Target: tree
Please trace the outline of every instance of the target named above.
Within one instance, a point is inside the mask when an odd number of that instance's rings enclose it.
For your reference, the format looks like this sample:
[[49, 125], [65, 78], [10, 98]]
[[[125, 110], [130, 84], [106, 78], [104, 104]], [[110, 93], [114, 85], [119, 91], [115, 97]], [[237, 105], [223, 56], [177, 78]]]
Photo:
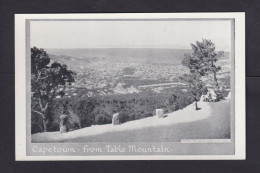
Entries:
[[68, 70], [66, 65], [62, 65], [57, 62], [50, 64], [50, 59], [47, 53], [43, 49], [39, 49], [34, 46], [31, 50], [31, 82], [32, 104], [32, 112], [36, 113], [42, 117], [43, 128], [46, 133], [47, 129], [47, 123], [50, 118], [47, 114], [47, 110], [50, 104], [57, 95], [63, 96], [65, 94], [64, 91], [67, 85], [70, 85], [74, 80], [76, 74], [72, 71]]
[[190, 74], [185, 74], [181, 76], [180, 75], [180, 79], [189, 85], [191, 96], [193, 101], [195, 101], [195, 109], [198, 110], [199, 110], [197, 102], [199, 101], [201, 95], [204, 88], [203, 82], [200, 79], [198, 75], [199, 74], [192, 73]]
[[219, 90], [219, 86], [218, 81], [216, 76], [217, 72], [221, 69], [221, 67], [216, 65], [216, 63], [219, 59], [220, 57], [224, 56], [224, 52], [220, 51], [216, 53], [214, 43], [211, 42], [211, 40], [203, 39], [202, 38], [202, 42], [196, 41], [196, 43], [195, 44], [191, 44], [192, 49], [192, 53], [186, 54], [185, 53], [185, 57], [182, 62], [183, 65], [189, 68], [191, 73], [197, 73], [201, 76], [209, 75], [210, 73], [213, 74], [214, 82], [215, 80], [217, 90]]

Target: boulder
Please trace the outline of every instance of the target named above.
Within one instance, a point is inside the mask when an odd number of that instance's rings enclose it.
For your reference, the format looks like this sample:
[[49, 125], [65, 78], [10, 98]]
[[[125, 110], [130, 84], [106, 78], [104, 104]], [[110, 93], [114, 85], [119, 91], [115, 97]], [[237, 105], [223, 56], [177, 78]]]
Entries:
[[215, 94], [214, 90], [209, 88], [206, 94], [202, 95], [200, 99], [200, 101], [209, 102], [213, 102], [217, 101], [218, 97], [216, 93]]
[[119, 113], [115, 113], [117, 114], [113, 114], [112, 120], [112, 124], [115, 125], [116, 125], [120, 124], [119, 117]]
[[213, 102], [217, 101], [217, 95], [214, 91], [213, 89], [208, 89], [209, 95], [210, 93], [210, 99], [212, 100], [209, 100]]
[[163, 109], [156, 109], [156, 116], [158, 116], [158, 118], [164, 118], [164, 114]]

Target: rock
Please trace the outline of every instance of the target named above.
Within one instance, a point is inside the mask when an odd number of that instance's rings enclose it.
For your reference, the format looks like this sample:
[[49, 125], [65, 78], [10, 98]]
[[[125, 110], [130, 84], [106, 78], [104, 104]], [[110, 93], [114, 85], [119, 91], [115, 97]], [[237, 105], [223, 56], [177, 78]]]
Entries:
[[67, 121], [68, 123], [68, 116], [63, 114], [60, 116], [60, 133], [64, 133], [68, 132]]
[[117, 114], [113, 114], [112, 120], [112, 124], [115, 125], [116, 125], [120, 124], [119, 117], [119, 113], [115, 113]]
[[164, 118], [164, 116], [163, 109], [156, 109], [156, 116], [158, 116], [160, 118]]
[[216, 93], [215, 94], [214, 90], [209, 88], [206, 94], [202, 95], [200, 99], [200, 101], [209, 102], [213, 102], [217, 101], [218, 97]]
[[214, 91], [213, 89], [208, 89], [209, 94], [212, 102], [215, 102], [217, 99], [217, 95]]

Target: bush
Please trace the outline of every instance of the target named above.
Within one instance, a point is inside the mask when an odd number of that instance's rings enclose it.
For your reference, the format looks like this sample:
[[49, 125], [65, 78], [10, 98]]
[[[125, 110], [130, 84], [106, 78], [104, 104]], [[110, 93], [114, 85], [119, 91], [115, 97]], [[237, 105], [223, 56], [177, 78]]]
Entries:
[[[59, 117], [63, 112], [65, 107], [70, 110], [65, 114], [69, 115], [70, 125], [69, 123], [70, 128], [74, 129], [86, 127], [98, 124], [98, 125], [111, 123], [113, 114], [118, 112], [119, 116], [120, 124], [129, 121], [136, 120], [148, 117], [155, 115], [155, 109], [163, 109], [165, 113], [172, 112], [181, 109], [185, 107], [193, 102], [192, 97], [187, 93], [190, 91], [182, 92], [181, 90], [172, 89], [166, 90], [160, 93], [155, 93], [148, 90], [140, 93], [128, 94], [124, 95], [120, 95], [96, 96], [91, 98], [87, 97], [63, 98], [54, 100], [50, 107], [50, 110], [48, 110], [49, 117], [51, 117], [48, 126], [48, 131], [59, 131]], [[42, 120], [37, 116], [32, 113], [32, 133], [42, 132]], [[179, 93], [174, 95], [171, 93]]]
[[95, 122], [97, 125], [106, 124], [110, 124], [112, 121], [113, 120], [106, 115], [102, 114], [97, 114], [95, 117]]
[[32, 134], [39, 133], [43, 131], [42, 118], [36, 114], [34, 113], [32, 113], [31, 116], [31, 123], [32, 121], [31, 126], [31, 132]]

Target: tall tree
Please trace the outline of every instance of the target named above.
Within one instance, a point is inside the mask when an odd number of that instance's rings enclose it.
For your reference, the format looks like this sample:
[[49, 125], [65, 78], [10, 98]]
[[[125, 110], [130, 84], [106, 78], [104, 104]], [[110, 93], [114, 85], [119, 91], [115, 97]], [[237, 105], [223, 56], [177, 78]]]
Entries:
[[202, 81], [201, 81], [199, 76], [197, 75], [199, 74], [192, 73], [190, 74], [185, 74], [179, 77], [181, 80], [188, 84], [188, 87], [189, 85], [192, 100], [195, 101], [195, 108], [196, 110], [200, 109], [198, 107], [197, 101], [198, 102], [203, 91], [204, 87], [204, 85]]
[[50, 64], [50, 59], [47, 53], [43, 49], [39, 49], [34, 46], [31, 50], [31, 82], [32, 104], [32, 112], [36, 113], [42, 117], [43, 124], [43, 128], [46, 133], [47, 129], [47, 125], [48, 119], [47, 110], [54, 98], [59, 95], [62, 96], [64, 95], [64, 91], [67, 85], [70, 85], [74, 80], [76, 74], [72, 71], [68, 70], [66, 65], [62, 65], [57, 62]]
[[197, 73], [201, 76], [210, 75], [208, 74], [213, 74], [213, 78], [215, 82], [217, 90], [219, 90], [219, 84], [216, 76], [218, 71], [222, 68], [221, 67], [216, 65], [216, 63], [223, 55], [224, 57], [224, 52], [222, 51], [216, 52], [215, 48], [215, 44], [210, 41], [212, 40], [202, 39], [202, 42], [196, 41], [196, 43], [195, 44], [191, 44], [192, 49], [192, 53], [186, 54], [185, 53], [185, 57], [182, 62], [184, 66], [188, 67], [189, 68], [191, 73]]

